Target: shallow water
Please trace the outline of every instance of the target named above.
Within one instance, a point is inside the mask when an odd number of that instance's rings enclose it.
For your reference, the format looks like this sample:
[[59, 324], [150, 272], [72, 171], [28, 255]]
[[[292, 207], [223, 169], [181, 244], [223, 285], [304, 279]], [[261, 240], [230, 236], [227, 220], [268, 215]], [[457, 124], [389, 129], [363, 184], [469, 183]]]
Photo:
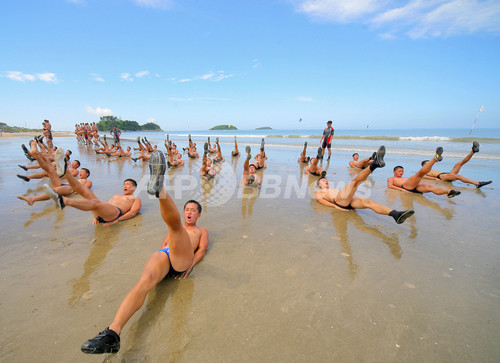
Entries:
[[[180, 208], [192, 195], [201, 199], [204, 210], [198, 225], [208, 227], [211, 247], [186, 281], [164, 280], [151, 294], [122, 332], [122, 348], [117, 355], [86, 357], [78, 350], [82, 342], [108, 326], [121, 300], [137, 280], [148, 257], [159, 247], [167, 230], [159, 214], [157, 201], [148, 197], [143, 187], [148, 175], [147, 166], [127, 160], [109, 161], [69, 138], [57, 139], [59, 144], [74, 151], [73, 157], [91, 170], [95, 193], [104, 200], [121, 191], [122, 180], [131, 177], [138, 181], [143, 207], [139, 216], [109, 227], [93, 226], [91, 214], [68, 208], [60, 212], [48, 201], [29, 206], [14, 196], [41, 192], [44, 181], [23, 182], [14, 175], [26, 173], [16, 166], [26, 162], [18, 144], [27, 140], [19, 138], [0, 141], [0, 187], [5, 212], [0, 225], [5, 234], [0, 245], [1, 287], [0, 341], [2, 361], [106, 361], [208, 361], [212, 362], [253, 361], [421, 361], [432, 362], [453, 361], [492, 362], [498, 360], [500, 331], [499, 232], [497, 228], [500, 199], [494, 191], [500, 175], [499, 163], [474, 157], [462, 170], [463, 175], [480, 180], [494, 179], [494, 183], [480, 190], [457, 182], [454, 187], [463, 193], [455, 198], [407, 194], [385, 188], [393, 165], [404, 164], [407, 175], [419, 169], [420, 155], [387, 154], [387, 168], [375, 171], [360, 190], [359, 194], [396, 209], [415, 209], [416, 215], [399, 226], [391, 218], [368, 211], [342, 212], [319, 205], [310, 197], [315, 179], [303, 175], [296, 161], [298, 148], [268, 148], [268, 168], [262, 172], [264, 185], [258, 194], [246, 193], [239, 188], [243, 159], [225, 161], [216, 180], [199, 184], [200, 160], [188, 161], [182, 169], [170, 171], [166, 183]], [[358, 173], [345, 167], [352, 152], [334, 148], [332, 160], [328, 166], [328, 178], [335, 188], [344, 185]], [[458, 159], [447, 157], [438, 167], [448, 171]], [[229, 155], [229, 146], [223, 146], [223, 155]]]

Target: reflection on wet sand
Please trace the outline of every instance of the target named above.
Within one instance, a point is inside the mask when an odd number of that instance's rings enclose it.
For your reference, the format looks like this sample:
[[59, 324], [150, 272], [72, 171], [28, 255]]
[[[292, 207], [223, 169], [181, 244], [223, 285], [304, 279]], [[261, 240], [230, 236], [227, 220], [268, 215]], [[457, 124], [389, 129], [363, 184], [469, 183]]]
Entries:
[[240, 186], [241, 199], [242, 203], [241, 210], [243, 221], [241, 222], [245, 222], [246, 216], [251, 216], [253, 213], [253, 207], [260, 190], [259, 188], [249, 187]]
[[[189, 317], [194, 288], [194, 279], [187, 279], [180, 281], [170, 278], [166, 278], [155, 287], [148, 295], [145, 310], [137, 321], [132, 324], [124, 341], [129, 342], [130, 346], [122, 346], [122, 355], [117, 357], [126, 362], [133, 361], [154, 361], [161, 356], [166, 359], [165, 355], [169, 356], [168, 361], [177, 361], [182, 355], [191, 337], [186, 328]], [[151, 356], [147, 349], [148, 345], [154, 346]], [[156, 325], [155, 334], [150, 333]], [[160, 330], [157, 326], [164, 327]], [[166, 313], [162, 312], [167, 309]]]
[[[439, 203], [426, 197], [423, 195], [417, 195], [409, 193], [401, 192], [394, 190], [386, 189], [385, 193], [387, 199], [390, 204], [394, 204], [397, 198], [399, 198], [404, 209], [415, 209], [414, 204], [418, 203], [426, 208], [430, 208], [445, 216], [446, 220], [451, 220], [455, 214], [453, 206], [455, 204], [447, 203], [448, 207], [443, 208]], [[412, 219], [410, 217], [406, 223], [409, 223], [411, 232], [409, 236], [410, 239], [415, 239], [418, 234], [417, 222], [419, 213], [416, 212]]]
[[54, 214], [56, 215], [55, 225], [51, 228], [54, 229], [58, 228], [60, 223], [64, 218], [64, 212], [61, 211], [56, 209], [53, 203], [48, 203], [48, 205], [44, 208], [42, 212], [33, 212], [30, 214], [30, 218], [25, 222], [24, 226], [25, 228], [29, 226], [38, 219]]
[[328, 212], [332, 214], [332, 223], [342, 245], [342, 255], [346, 258], [349, 265], [351, 277], [354, 277], [357, 273], [359, 268], [354, 259], [351, 247], [349, 243], [348, 222], [355, 226], [358, 230], [369, 234], [379, 240], [388, 247], [390, 252], [396, 259], [400, 259], [403, 253], [396, 233], [384, 233], [377, 227], [367, 224], [357, 212], [349, 212], [334, 210], [327, 210], [328, 207], [323, 206], [311, 199], [311, 207], [319, 213]]
[[134, 224], [125, 224], [127, 223], [116, 224], [109, 226], [95, 226], [94, 231], [94, 236], [90, 239], [91, 247], [89, 255], [83, 266], [83, 272], [80, 278], [71, 281], [72, 287], [72, 291], [68, 300], [68, 305], [73, 306], [83, 298], [88, 299], [93, 295], [93, 293], [90, 288], [90, 281], [92, 274], [96, 272], [105, 259], [108, 253], [119, 239], [122, 230], [126, 228], [135, 230], [142, 225], [142, 215], [138, 214], [134, 219]]

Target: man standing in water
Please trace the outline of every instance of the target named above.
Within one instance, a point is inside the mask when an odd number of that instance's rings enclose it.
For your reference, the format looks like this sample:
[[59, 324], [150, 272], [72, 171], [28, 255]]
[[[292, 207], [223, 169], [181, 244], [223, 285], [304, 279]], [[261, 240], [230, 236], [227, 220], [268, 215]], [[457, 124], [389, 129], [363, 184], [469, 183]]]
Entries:
[[120, 139], [121, 131], [115, 126], [111, 129], [110, 133], [114, 138], [114, 142], [115, 144], [119, 143]]
[[332, 122], [330, 119], [327, 123], [327, 127], [325, 128], [322, 136], [320, 142], [322, 149], [322, 158], [324, 157], [325, 149], [326, 148], [328, 148], [328, 156], [329, 154], [327, 161], [329, 161], [331, 156], [331, 144], [334, 133], [334, 129], [332, 126]]
[[202, 259], [208, 246], [209, 237], [206, 229], [202, 227], [197, 227], [196, 223], [201, 214], [202, 207], [197, 201], [191, 200], [184, 205], [184, 225], [182, 224], [179, 212], [174, 202], [163, 187], [164, 175], [166, 168], [165, 156], [159, 151], [154, 151], [149, 163], [150, 173], [150, 179], [147, 190], [149, 194], [154, 195], [158, 198], [162, 217], [168, 227], [168, 234], [164, 239], [160, 250], [153, 253], [146, 264], [139, 280], [124, 298], [110, 326], [93, 338], [86, 341], [82, 344], [81, 349], [84, 353], [91, 354], [114, 353], [118, 352], [120, 347], [120, 334], [124, 326], [137, 310], [142, 306], [147, 295], [155, 286], [167, 276], [172, 276], [179, 279], [187, 277], [194, 265]]

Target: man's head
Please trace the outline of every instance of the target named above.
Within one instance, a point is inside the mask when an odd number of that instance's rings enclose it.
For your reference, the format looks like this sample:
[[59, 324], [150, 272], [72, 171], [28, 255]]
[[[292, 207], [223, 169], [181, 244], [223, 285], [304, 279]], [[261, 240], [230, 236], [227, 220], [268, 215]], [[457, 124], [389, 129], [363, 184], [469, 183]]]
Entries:
[[321, 189], [329, 189], [329, 183], [327, 179], [325, 178], [320, 178], [317, 182], [317, 186]]
[[394, 176], [399, 177], [401, 177], [402, 176], [404, 172], [404, 168], [403, 167], [398, 165], [399, 166], [394, 167], [393, 171], [394, 175]]
[[359, 157], [359, 154], [358, 153], [354, 153], [352, 156], [352, 157], [354, 161], [358, 161]]
[[131, 147], [129, 145], [126, 150], [128, 151], [126, 152], [130, 152], [131, 151]]
[[328, 126], [331, 126], [332, 125], [332, 121], [330, 119], [327, 123]]
[[421, 166], [423, 166], [430, 160], [425, 160], [421, 162]]
[[202, 208], [201, 204], [198, 202], [194, 200], [190, 200], [185, 203], [184, 208], [184, 217], [186, 224], [191, 225], [196, 225], [197, 219], [201, 216]]
[[254, 164], [250, 164], [249, 166], [249, 170], [250, 174], [254, 174], [256, 171], [256, 166]]
[[89, 169], [85, 168], [81, 168], [79, 175], [81, 179], [86, 179], [90, 176], [90, 172]]
[[133, 194], [136, 189], [137, 185], [137, 182], [133, 179], [126, 179], [123, 184], [123, 192], [125, 195], [129, 195]]
[[74, 160], [71, 165], [72, 170], [73, 169], [77, 169], [79, 168], [81, 164], [80, 164], [79, 160]]

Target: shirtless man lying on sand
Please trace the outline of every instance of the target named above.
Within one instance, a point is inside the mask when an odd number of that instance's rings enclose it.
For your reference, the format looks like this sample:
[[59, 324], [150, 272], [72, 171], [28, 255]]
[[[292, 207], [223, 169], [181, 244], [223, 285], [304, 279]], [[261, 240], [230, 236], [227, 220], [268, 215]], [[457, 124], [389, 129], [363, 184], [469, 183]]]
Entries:
[[132, 195], [136, 189], [137, 183], [132, 179], [126, 179], [123, 184], [123, 194], [114, 195], [108, 202], [104, 202], [98, 199], [92, 191], [77, 180], [67, 171], [66, 176], [69, 184], [75, 192], [81, 195], [84, 199], [78, 199], [68, 198], [59, 194], [47, 185], [44, 185], [46, 192], [54, 201], [57, 207], [62, 209], [66, 206], [70, 206], [83, 211], [91, 211], [95, 218], [93, 222], [95, 224], [101, 223], [105, 225], [111, 225], [121, 221], [135, 217], [141, 209], [142, 204], [141, 199]]
[[320, 167], [318, 167], [318, 163], [321, 158], [323, 153], [323, 150], [320, 146], [318, 149], [318, 153], [316, 157], [310, 159], [310, 165], [306, 166], [304, 169], [304, 173], [307, 174], [315, 176], [321, 176], [324, 170]]
[[[451, 182], [457, 180], [459, 180], [465, 183], [472, 184], [476, 186], [476, 188], [480, 188], [493, 182], [491, 181], [486, 181], [480, 182], [469, 179], [459, 174], [458, 174], [462, 166], [469, 161], [474, 154], [479, 151], [479, 143], [474, 140], [471, 152], [461, 161], [456, 164], [450, 172], [442, 172], [438, 170], [432, 169], [424, 176], [425, 179], [429, 179], [446, 181]], [[421, 165], [424, 166], [430, 160], [424, 160]]]
[[[61, 179], [58, 174], [52, 163], [42, 154], [35, 151], [31, 154], [35, 157], [39, 164], [45, 171], [49, 177], [53, 187], [54, 191], [61, 195], [66, 196], [74, 193], [75, 192], [72, 187], [68, 184], [62, 183]], [[92, 187], [92, 182], [87, 178], [90, 176], [90, 172], [87, 168], [82, 168], [79, 173], [80, 177], [77, 181], [89, 189]], [[43, 193], [39, 195], [32, 197], [27, 197], [17, 196], [17, 198], [26, 201], [29, 205], [33, 205], [35, 202], [42, 201], [51, 199], [47, 193]], [[60, 161], [64, 163], [64, 160]]]
[[393, 170], [394, 176], [388, 179], [387, 182], [388, 188], [418, 194], [429, 193], [433, 193], [437, 195], [441, 195], [446, 194], [450, 198], [454, 197], [462, 193], [455, 190], [442, 188], [434, 185], [420, 183], [423, 177], [431, 171], [432, 167], [437, 161], [441, 161], [442, 159], [443, 148], [438, 146], [435, 157], [423, 165], [423, 167], [414, 175], [408, 178], [403, 178], [404, 168], [401, 166], [396, 166]]
[[[37, 150], [37, 144], [35, 141], [31, 141], [30, 146], [31, 146], [30, 155], [33, 155], [33, 160], [37, 160], [39, 161], [42, 156], [44, 159], [51, 166], [54, 171], [58, 162], [65, 163], [65, 161], [69, 160], [69, 156], [72, 153], [64, 153], [63, 149], [57, 149], [52, 159], [54, 163], [50, 163], [51, 159], [48, 155], [41, 152]], [[27, 182], [28, 182], [32, 179], [39, 179], [50, 176], [44, 167], [44, 171], [29, 175], [28, 176], [17, 174], [17, 177]], [[68, 169], [72, 175], [76, 177], [79, 173], [78, 168], [80, 167], [80, 163], [78, 160], [74, 160]], [[63, 165], [63, 168], [58, 170], [58, 174], [61, 178], [65, 171], [65, 165]], [[27, 171], [29, 168], [18, 165], [22, 168]], [[39, 162], [38, 166], [41, 167], [40, 162]]]
[[385, 147], [381, 146], [376, 153], [372, 163], [358, 174], [346, 187], [341, 190], [333, 189], [329, 189], [329, 181], [325, 178], [320, 178], [317, 183], [320, 190], [315, 192], [316, 200], [323, 205], [330, 206], [340, 210], [347, 211], [358, 209], [370, 209], [379, 214], [388, 215], [393, 217], [397, 224], [403, 223], [406, 219], [414, 214], [413, 210], [400, 211], [394, 210], [368, 199], [356, 197], [354, 195], [358, 187], [366, 180], [373, 170], [386, 166], [383, 158], [385, 154]]
[[309, 163], [310, 157], [308, 157], [306, 156], [307, 146], [307, 141], [305, 141], [303, 150], [300, 155], [298, 159], [298, 162], [307, 163]]
[[374, 155], [373, 154], [370, 158], [362, 159], [364, 160], [359, 160], [359, 155], [358, 153], [354, 153], [352, 156], [353, 160], [350, 161], [349, 164], [350, 167], [360, 169], [364, 169], [368, 167], [373, 161], [373, 159]]
[[254, 163], [249, 164], [251, 157], [251, 150], [250, 146], [246, 146], [247, 157], [245, 161], [243, 166], [244, 170], [243, 171], [242, 180], [241, 184], [244, 186], [260, 188], [261, 184], [261, 178], [256, 172], [257, 169]]
[[84, 353], [91, 354], [116, 353], [120, 348], [120, 334], [124, 326], [133, 315], [143, 304], [148, 293], [161, 281], [168, 275], [178, 279], [187, 277], [193, 268], [204, 256], [209, 243], [208, 231], [202, 227], [197, 227], [196, 223], [201, 214], [202, 208], [198, 201], [190, 200], [184, 206], [184, 224], [182, 224], [180, 214], [174, 202], [163, 187], [164, 175], [166, 168], [165, 156], [159, 151], [154, 151], [149, 164], [151, 174], [147, 189], [148, 193], [159, 198], [160, 213], [168, 228], [168, 234], [164, 239], [160, 250], [153, 253], [147, 262], [140, 278], [134, 287], [130, 290], [121, 303], [111, 324], [96, 336], [82, 343], [81, 349]]

